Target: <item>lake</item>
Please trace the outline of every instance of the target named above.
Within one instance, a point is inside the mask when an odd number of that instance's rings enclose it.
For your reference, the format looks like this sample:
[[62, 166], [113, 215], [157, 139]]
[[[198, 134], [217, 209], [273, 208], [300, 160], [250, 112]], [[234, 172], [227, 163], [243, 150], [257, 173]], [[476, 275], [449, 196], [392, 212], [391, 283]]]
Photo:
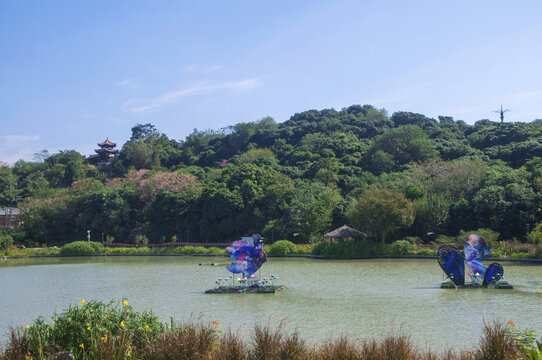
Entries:
[[[0, 338], [5, 344], [9, 327], [26, 326], [39, 316], [49, 319], [55, 312], [61, 312], [71, 304], [79, 305], [81, 299], [99, 299], [105, 301], [126, 299], [138, 312], [149, 308], [165, 322], [172, 318], [182, 321], [200, 317], [205, 321], [219, 321], [221, 328], [239, 329], [242, 334], [248, 334], [255, 323], [277, 325], [281, 319], [288, 317], [290, 331], [296, 328], [302, 337], [312, 342], [344, 334], [357, 338], [377, 337], [390, 332], [408, 334], [418, 346], [438, 351], [450, 348], [470, 348], [478, 344], [484, 321], [514, 321], [517, 326], [542, 333], [542, 266], [503, 262], [506, 280], [515, 286], [513, 290], [481, 289], [439, 289], [443, 274], [435, 259], [382, 259], [343, 261], [320, 260], [301, 258], [271, 258], [261, 269], [262, 277], [273, 275], [280, 277], [276, 283], [285, 284], [287, 288], [278, 294], [204, 294], [205, 289], [214, 288], [216, 279], [230, 276], [225, 267], [230, 261], [225, 257], [129, 256], [115, 257], [104, 257], [11, 259], [0, 262]], [[203, 262], [216, 262], [221, 266], [199, 266]]]

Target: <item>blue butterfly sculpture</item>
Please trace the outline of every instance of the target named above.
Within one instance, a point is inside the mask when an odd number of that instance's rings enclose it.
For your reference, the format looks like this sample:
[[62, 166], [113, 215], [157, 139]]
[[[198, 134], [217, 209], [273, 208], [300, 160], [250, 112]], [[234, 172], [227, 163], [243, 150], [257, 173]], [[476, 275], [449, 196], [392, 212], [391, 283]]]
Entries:
[[459, 286], [463, 286], [465, 282], [464, 262], [464, 258], [457, 248], [449, 245], [444, 245], [439, 248], [437, 255], [437, 259], [439, 264], [448, 277], [453, 281], [455, 285]]
[[438, 251], [437, 258], [439, 265], [456, 286], [465, 286], [465, 274], [464, 263], [466, 260], [468, 267], [470, 276], [473, 277], [483, 276], [482, 286], [486, 286], [494, 283], [503, 278], [504, 271], [501, 265], [497, 263], [492, 263], [486, 268], [483, 264], [483, 259], [491, 256], [490, 248], [485, 241], [480, 235], [470, 234], [468, 238], [467, 244], [464, 248], [462, 253], [455, 247], [448, 245], [441, 246]]

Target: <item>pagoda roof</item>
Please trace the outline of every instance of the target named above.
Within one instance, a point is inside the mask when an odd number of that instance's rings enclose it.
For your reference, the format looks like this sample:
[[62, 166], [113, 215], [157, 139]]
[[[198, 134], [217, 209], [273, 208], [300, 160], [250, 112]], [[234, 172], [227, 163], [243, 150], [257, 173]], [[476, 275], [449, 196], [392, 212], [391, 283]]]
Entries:
[[364, 233], [345, 225], [342, 226], [324, 235], [325, 238], [358, 238], [365, 237], [368, 235]]
[[101, 147], [109, 146], [110, 147], [116, 147], [117, 144], [112, 142], [107, 138], [106, 139], [106, 140], [101, 143], [96, 144]]
[[119, 153], [119, 150], [115, 149], [103, 148], [99, 149], [96, 149], [95, 152], [99, 154], [108, 153], [112, 154], [116, 154]]
[[87, 161], [90, 163], [94, 164], [101, 160], [102, 158], [102, 156], [97, 154], [95, 154], [87, 157]]

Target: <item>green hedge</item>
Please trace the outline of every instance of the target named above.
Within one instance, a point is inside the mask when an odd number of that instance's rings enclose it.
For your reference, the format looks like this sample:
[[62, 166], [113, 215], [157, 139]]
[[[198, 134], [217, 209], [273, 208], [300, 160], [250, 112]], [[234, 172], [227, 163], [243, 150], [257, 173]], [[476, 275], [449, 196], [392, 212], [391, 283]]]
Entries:
[[9, 248], [9, 246], [13, 244], [13, 237], [6, 231], [2, 229], [4, 228], [0, 228], [0, 250], [4, 250]]
[[413, 248], [413, 245], [407, 240], [397, 240], [390, 245], [389, 250], [389, 254], [392, 255], [400, 256], [404, 255], [408, 255], [412, 252]]
[[289, 254], [294, 254], [296, 251], [296, 245], [290, 241], [286, 240], [279, 240], [272, 244], [271, 248], [269, 251], [270, 255], [279, 256], [285, 256]]
[[365, 258], [385, 255], [387, 252], [386, 246], [379, 242], [373, 242], [369, 240], [362, 240], [360, 241], [349, 241], [333, 243], [320, 242], [314, 246], [312, 253], [315, 255], [319, 255], [334, 259], [346, 259]]
[[81, 241], [77, 241], [75, 242], [69, 243], [62, 246], [60, 250], [60, 255], [73, 255], [78, 256], [96, 254], [100, 254], [106, 252], [102, 244], [97, 242]]
[[105, 253], [108, 254], [143, 254], [152, 253], [152, 250], [148, 247], [117, 247], [113, 248], [105, 248]]

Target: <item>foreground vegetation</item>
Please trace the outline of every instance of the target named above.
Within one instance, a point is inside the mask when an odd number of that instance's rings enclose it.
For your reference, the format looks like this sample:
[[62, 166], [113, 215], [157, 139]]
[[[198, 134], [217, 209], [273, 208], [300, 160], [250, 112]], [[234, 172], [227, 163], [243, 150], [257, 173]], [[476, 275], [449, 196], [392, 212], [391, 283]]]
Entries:
[[62, 313], [54, 316], [50, 324], [41, 319], [21, 329], [13, 330], [5, 350], [0, 350], [0, 360], [68, 358], [72, 356], [76, 359], [207, 359], [211, 360], [228, 359], [284, 359], [341, 359], [377, 359], [388, 360], [433, 359], [460, 360], [479, 359], [540, 359], [542, 348], [533, 331], [522, 331], [510, 322], [506, 325], [494, 324], [485, 326], [484, 333], [476, 349], [450, 350], [440, 354], [417, 349], [407, 335], [391, 333], [379, 339], [359, 340], [345, 336], [318, 342], [311, 346], [295, 332], [285, 331], [286, 318], [274, 329], [268, 324], [264, 326], [258, 325], [247, 336], [239, 331], [223, 330], [217, 321], [206, 323], [199, 321], [177, 324], [173, 320], [168, 324], [162, 324], [153, 313], [148, 311], [140, 313], [133, 310], [127, 301], [105, 304], [99, 301], [82, 301], [80, 306], [72, 306]]
[[0, 207], [15, 206], [21, 209], [22, 229], [0, 235], [0, 249], [10, 243], [24, 243], [28, 248], [43, 244], [60, 246], [86, 236], [89, 229], [93, 240], [137, 244], [179, 242], [228, 242], [256, 232], [267, 238], [286, 239], [295, 243], [317, 243], [325, 233], [344, 224], [348, 224], [368, 234], [368, 238], [388, 244], [409, 237], [418, 237], [425, 245], [434, 241], [434, 234], [456, 236], [461, 232], [485, 227], [497, 233], [499, 241], [542, 243], [542, 120], [520, 123], [503, 123], [481, 120], [472, 125], [444, 116], [433, 119], [417, 113], [397, 112], [389, 116], [385, 110], [366, 105], [353, 105], [343, 109], [311, 110], [293, 115], [288, 121], [279, 124], [269, 117], [216, 130], [195, 131], [183, 140], [170, 139], [151, 124], [138, 124], [132, 128], [132, 136], [120, 149], [120, 154], [106, 166], [96, 166], [87, 162], [84, 156], [72, 150], [36, 154], [36, 162], [19, 161], [12, 166], [0, 165]]

